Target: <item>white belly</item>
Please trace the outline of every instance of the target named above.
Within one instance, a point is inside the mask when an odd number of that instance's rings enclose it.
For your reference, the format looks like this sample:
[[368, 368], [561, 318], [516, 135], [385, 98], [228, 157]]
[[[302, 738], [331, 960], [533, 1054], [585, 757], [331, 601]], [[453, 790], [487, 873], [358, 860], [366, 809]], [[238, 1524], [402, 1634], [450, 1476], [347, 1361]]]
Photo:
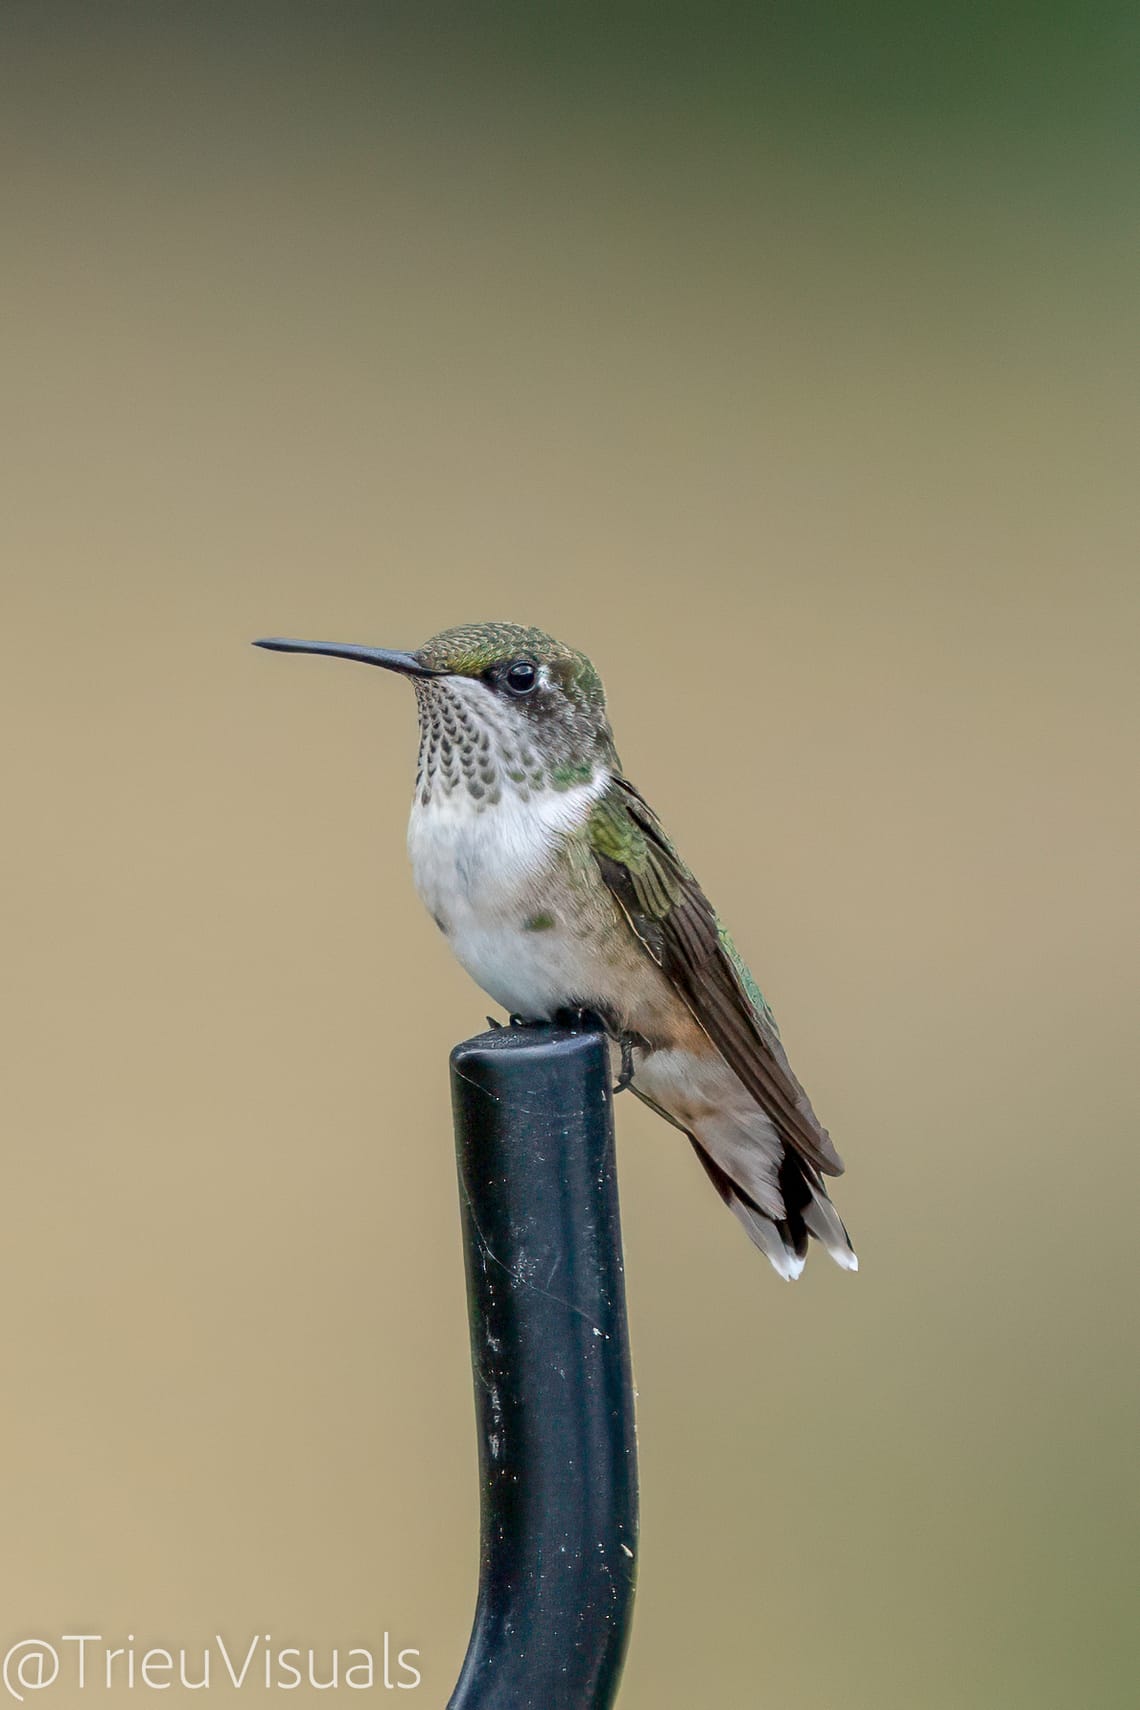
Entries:
[[[604, 776], [562, 792], [544, 791], [524, 803], [510, 790], [499, 803], [479, 810], [462, 787], [446, 797], [435, 791], [428, 805], [414, 802], [407, 839], [416, 889], [448, 939], [456, 957], [478, 984], [507, 1010], [533, 1019], [547, 1018], [570, 1001], [591, 991], [590, 970], [594, 963], [587, 939], [567, 927], [551, 894], [557, 889], [555, 863], [561, 838], [580, 823], [608, 781]], [[534, 925], [549, 918], [553, 925]]]
[[532, 1020], [550, 1020], [561, 1009], [587, 1004], [596, 994], [594, 976], [598, 958], [585, 955], [582, 941], [559, 927], [538, 932], [507, 928], [492, 930], [468, 926], [448, 936], [456, 957], [475, 981], [508, 1012]]

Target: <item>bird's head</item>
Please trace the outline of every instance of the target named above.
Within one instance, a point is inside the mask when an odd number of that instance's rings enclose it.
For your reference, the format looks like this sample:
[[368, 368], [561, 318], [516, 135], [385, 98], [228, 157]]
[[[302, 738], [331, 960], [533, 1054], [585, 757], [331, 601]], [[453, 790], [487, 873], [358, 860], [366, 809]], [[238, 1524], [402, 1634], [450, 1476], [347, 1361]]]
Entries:
[[508, 623], [487, 622], [443, 630], [413, 652], [276, 638], [261, 640], [256, 645], [279, 651], [320, 653], [376, 665], [410, 678], [416, 690], [421, 733], [419, 789], [429, 797], [437, 787], [448, 794], [463, 782], [476, 801], [492, 802], [508, 787], [525, 796], [542, 789], [564, 790], [618, 767], [601, 681], [588, 657], [537, 629]]

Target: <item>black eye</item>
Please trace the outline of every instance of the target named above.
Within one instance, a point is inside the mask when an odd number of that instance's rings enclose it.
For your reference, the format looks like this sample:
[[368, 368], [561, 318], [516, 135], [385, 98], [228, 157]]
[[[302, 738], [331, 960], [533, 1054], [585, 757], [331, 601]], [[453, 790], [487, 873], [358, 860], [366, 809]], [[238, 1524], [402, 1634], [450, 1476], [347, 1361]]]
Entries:
[[510, 665], [504, 673], [502, 681], [511, 693], [522, 696], [529, 693], [536, 685], [538, 674], [534, 664], [526, 660], [517, 660]]

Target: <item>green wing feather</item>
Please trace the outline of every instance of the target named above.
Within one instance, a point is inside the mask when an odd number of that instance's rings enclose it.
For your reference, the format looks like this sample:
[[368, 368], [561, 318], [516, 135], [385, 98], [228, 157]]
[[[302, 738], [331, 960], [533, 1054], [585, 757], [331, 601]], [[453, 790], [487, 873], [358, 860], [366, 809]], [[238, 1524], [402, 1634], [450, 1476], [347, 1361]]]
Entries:
[[766, 1112], [782, 1139], [823, 1172], [832, 1175], [842, 1174], [843, 1164], [792, 1071], [767, 1002], [705, 895], [672, 846], [655, 814], [633, 786], [619, 776], [594, 806], [588, 828], [590, 846], [604, 879], [648, 953], [663, 970], [713, 1044]]

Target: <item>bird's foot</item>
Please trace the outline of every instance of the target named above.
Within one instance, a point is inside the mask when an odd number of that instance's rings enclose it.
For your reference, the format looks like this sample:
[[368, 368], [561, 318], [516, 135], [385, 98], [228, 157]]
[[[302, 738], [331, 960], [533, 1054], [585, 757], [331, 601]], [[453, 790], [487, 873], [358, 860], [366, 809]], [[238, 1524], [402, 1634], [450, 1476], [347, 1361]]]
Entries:
[[614, 1096], [630, 1086], [634, 1075], [633, 1051], [635, 1044], [642, 1042], [640, 1035], [628, 1030], [620, 1032], [618, 1040], [621, 1051], [621, 1067], [619, 1077], [612, 1089]]
[[554, 1015], [554, 1021], [555, 1025], [571, 1029], [581, 1028], [597, 1021], [596, 1013], [587, 1007], [574, 1005], [561, 1008]]
[[[596, 1020], [595, 1012], [583, 1007], [559, 1009], [553, 1017], [554, 1025], [571, 1028], [581, 1027]], [[491, 1030], [507, 1030], [528, 1029], [550, 1025], [544, 1018], [529, 1018], [512, 1012], [505, 1023], [490, 1015], [485, 1017]]]

